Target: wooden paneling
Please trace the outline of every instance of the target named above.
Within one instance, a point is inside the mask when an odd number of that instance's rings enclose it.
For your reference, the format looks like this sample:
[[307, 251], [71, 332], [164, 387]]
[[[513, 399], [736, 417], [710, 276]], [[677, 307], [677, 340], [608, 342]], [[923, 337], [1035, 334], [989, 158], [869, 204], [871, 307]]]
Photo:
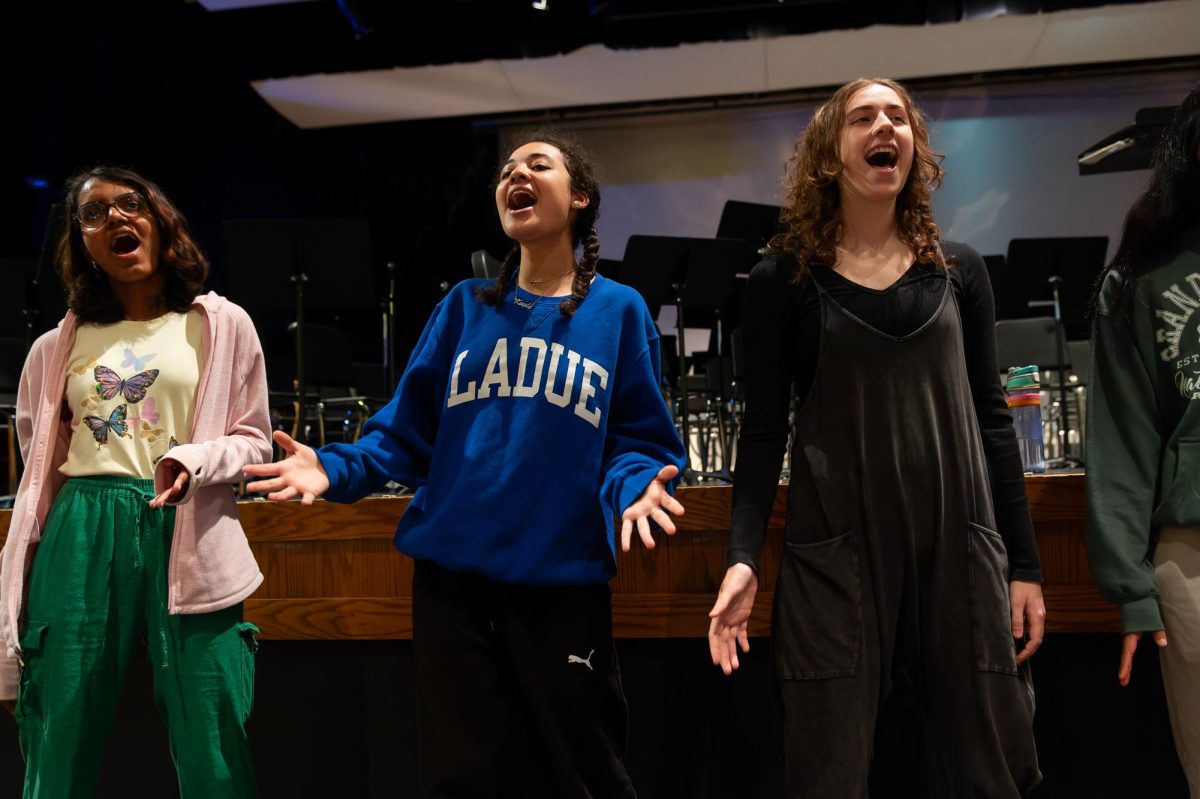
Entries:
[[[411, 561], [394, 550], [391, 537], [409, 500], [376, 496], [348, 506], [319, 501], [307, 509], [297, 503], [242, 502], [239, 507], [240, 516], [266, 581], [246, 605], [248, 618], [259, 624], [266, 637], [292, 639], [366, 639], [411, 637]], [[682, 488], [678, 494], [687, 512], [678, 522], [679, 532], [647, 551], [635, 536], [632, 552], [618, 554], [618, 574], [612, 583], [615, 633], [620, 637], [702, 637], [708, 628], [708, 614], [725, 570], [725, 552], [732, 491], [729, 487]], [[1053, 632], [1118, 630], [1116, 610], [1101, 599], [1092, 582], [1084, 544], [1084, 476], [1028, 476], [1027, 487], [1045, 574], [1049, 630]], [[780, 486], [762, 558], [763, 577], [751, 624], [751, 635], [769, 633], [771, 599], [783, 543], [787, 486]], [[0, 541], [7, 530], [10, 511], [0, 512]]]

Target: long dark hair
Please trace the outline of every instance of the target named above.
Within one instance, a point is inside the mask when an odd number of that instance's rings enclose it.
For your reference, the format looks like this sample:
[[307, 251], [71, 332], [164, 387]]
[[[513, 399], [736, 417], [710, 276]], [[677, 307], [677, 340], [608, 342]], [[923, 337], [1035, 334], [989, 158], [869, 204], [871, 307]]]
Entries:
[[1097, 282], [1092, 301], [1093, 318], [1098, 307], [1102, 286], [1113, 271], [1120, 277], [1111, 310], [1128, 320], [1131, 314], [1137, 279], [1178, 249], [1183, 233], [1200, 223], [1200, 156], [1197, 151], [1200, 146], [1200, 84], [1197, 84], [1183, 101], [1153, 154], [1149, 183], [1133, 204], [1126, 216], [1120, 241], [1113, 260]]
[[914, 140], [914, 159], [907, 181], [896, 199], [896, 222], [901, 239], [911, 246], [919, 262], [946, 266], [938, 245], [939, 232], [932, 215], [932, 193], [940, 184], [944, 174], [939, 165], [944, 156], [932, 150], [926, 120], [909, 93], [901, 84], [887, 78], [860, 78], [842, 86], [816, 112], [812, 120], [796, 143], [785, 181], [787, 192], [781, 220], [784, 229], [769, 242], [768, 251], [773, 254], [792, 254], [798, 265], [793, 279], [800, 280], [811, 263], [835, 264], [836, 246], [844, 230], [839, 209], [841, 200], [838, 179], [844, 169], [839, 153], [839, 142], [845, 123], [846, 105], [856, 92], [876, 84], [892, 89], [904, 103]]
[[66, 182], [66, 224], [56, 246], [56, 267], [66, 290], [68, 308], [84, 322], [105, 324], [124, 320], [125, 311], [113, 294], [107, 276], [94, 265], [83, 243], [82, 232], [77, 218], [80, 194], [89, 182], [102, 181], [129, 187], [143, 196], [159, 234], [158, 268], [164, 273], [163, 291], [156, 304], [163, 311], [186, 312], [202, 289], [210, 265], [189, 233], [186, 220], [158, 186], [130, 169], [107, 165], [101, 165], [77, 174]]
[[[523, 132], [511, 138], [504, 152], [510, 152], [527, 143], [540, 142], [554, 146], [561, 152], [565, 166], [571, 180], [570, 192], [586, 194], [589, 203], [576, 211], [571, 231], [573, 247], [583, 246], [581, 256], [576, 263], [571, 295], [560, 303], [559, 309], [564, 317], [570, 318], [587, 295], [596, 270], [599, 257], [599, 242], [595, 224], [599, 214], [601, 195], [594, 161], [584, 147], [568, 133], [558, 130], [532, 130]], [[500, 273], [492, 283], [476, 288], [475, 293], [478, 300], [493, 306], [498, 305], [505, 296], [519, 264], [521, 247], [516, 244], [504, 259]], [[498, 172], [493, 187], [500, 181]]]

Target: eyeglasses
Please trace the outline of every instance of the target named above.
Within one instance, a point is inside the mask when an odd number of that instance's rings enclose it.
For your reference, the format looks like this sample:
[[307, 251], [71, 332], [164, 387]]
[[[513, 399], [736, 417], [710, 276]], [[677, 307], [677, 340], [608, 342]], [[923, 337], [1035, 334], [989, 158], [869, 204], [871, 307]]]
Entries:
[[107, 221], [110, 209], [114, 207], [126, 217], [138, 217], [144, 215], [147, 210], [147, 202], [138, 192], [130, 192], [117, 197], [110, 203], [96, 201], [85, 204], [79, 208], [76, 217], [82, 229], [87, 231], [91, 231], [101, 228]]

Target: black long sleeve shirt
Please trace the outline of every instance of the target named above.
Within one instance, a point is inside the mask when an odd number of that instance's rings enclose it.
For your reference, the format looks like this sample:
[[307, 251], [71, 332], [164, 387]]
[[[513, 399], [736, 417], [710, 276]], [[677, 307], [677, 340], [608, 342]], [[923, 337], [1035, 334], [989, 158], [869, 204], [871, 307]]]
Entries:
[[[758, 571], [758, 558], [776, 492], [788, 436], [789, 411], [794, 397], [805, 398], [816, 376], [822, 322], [818, 293], [810, 278], [793, 284], [795, 260], [784, 257], [762, 260], [751, 273], [746, 293], [742, 338], [745, 361], [746, 412], [738, 443], [728, 564], [745, 563]], [[1022, 464], [997, 365], [994, 303], [986, 266], [978, 253], [966, 245], [942, 241], [952, 287], [960, 309], [967, 374], [988, 467], [997, 525], [1008, 550], [1011, 580], [1042, 582], [1040, 562], [1026, 495]], [[811, 269], [833, 299], [854, 315], [884, 333], [894, 336], [909, 335], [932, 318], [940, 303], [944, 284], [936, 266], [916, 263], [891, 287], [879, 291], [856, 284], [826, 266], [814, 265]]]

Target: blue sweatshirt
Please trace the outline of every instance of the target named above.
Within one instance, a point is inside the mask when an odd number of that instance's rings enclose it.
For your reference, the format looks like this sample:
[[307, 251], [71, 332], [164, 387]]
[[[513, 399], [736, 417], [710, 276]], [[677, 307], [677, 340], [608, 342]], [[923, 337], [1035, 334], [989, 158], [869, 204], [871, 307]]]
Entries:
[[562, 298], [539, 298], [520, 292], [532, 309], [514, 303], [515, 286], [498, 306], [485, 305], [472, 295], [479, 279], [461, 282], [439, 303], [426, 326], [391, 402], [368, 421], [357, 443], [327, 445], [317, 452], [331, 483], [325, 499], [351, 503], [393, 480], [417, 490], [399, 525], [394, 542], [400, 551], [451, 570], [476, 572], [501, 582], [549, 585], [602, 583], [615, 575], [614, 521], [635, 501], [664, 465], [683, 466], [683, 446], [661, 393], [658, 333], [642, 298], [630, 288], [597, 276], [573, 318], [567, 319], [557, 310]]

